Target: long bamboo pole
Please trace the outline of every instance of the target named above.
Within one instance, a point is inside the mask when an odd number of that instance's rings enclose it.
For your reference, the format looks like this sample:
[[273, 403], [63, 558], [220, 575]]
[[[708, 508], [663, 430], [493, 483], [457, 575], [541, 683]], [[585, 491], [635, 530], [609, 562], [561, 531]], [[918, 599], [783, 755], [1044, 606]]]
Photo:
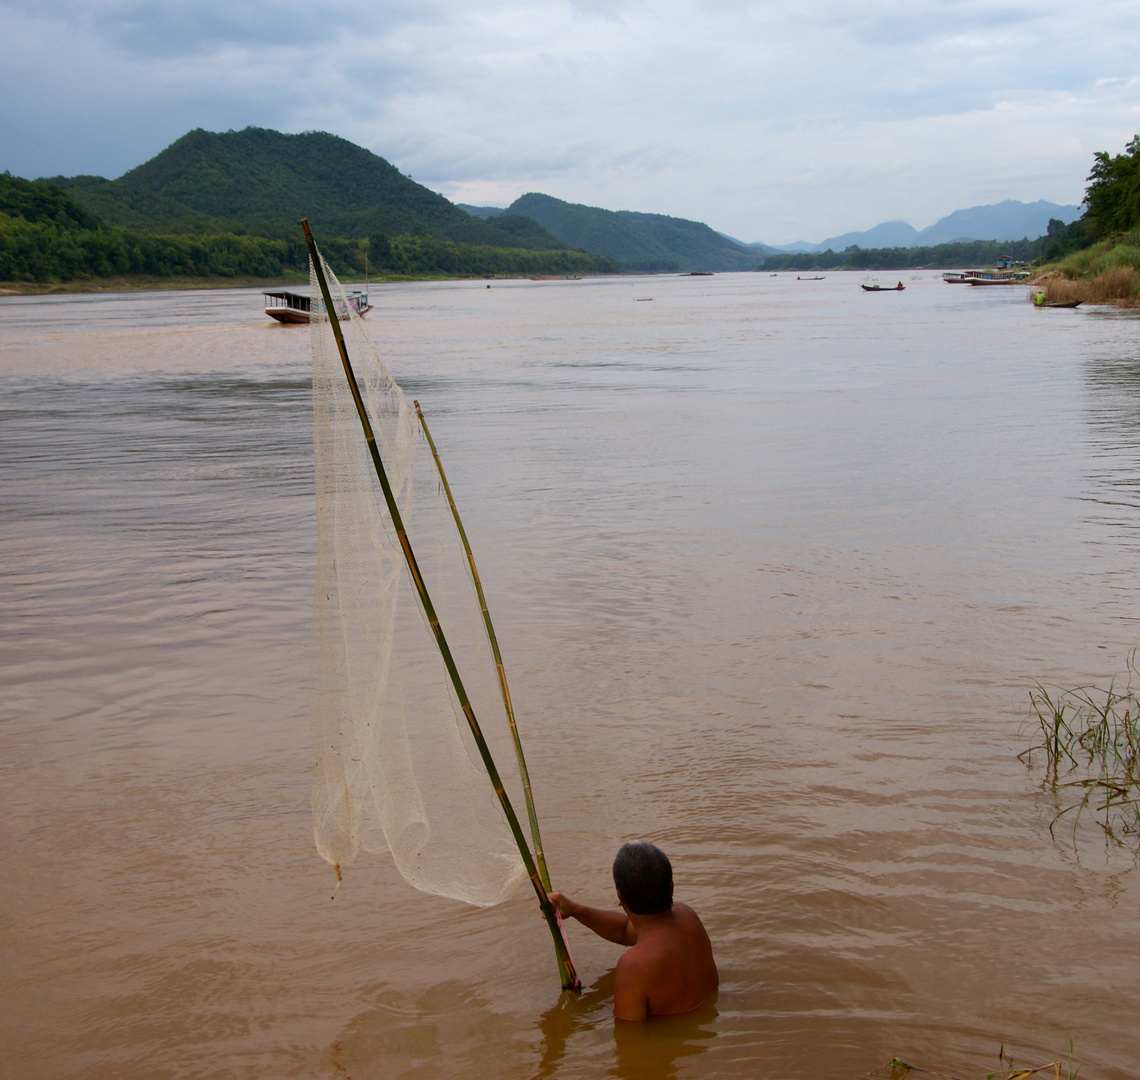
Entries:
[[[516, 756], [521, 779], [537, 867], [543, 885], [548, 893], [552, 890], [544, 853], [529, 774], [517, 725], [503, 661], [473, 553], [436, 446], [418, 400], [414, 400], [413, 404], [435, 463], [467, 560], [496, 667], [500, 690]], [[561, 955], [559, 957], [560, 972], [565, 983], [567, 974], [562, 968]]]
[[449, 676], [496, 795], [500, 802], [555, 944], [560, 973], [566, 971], [562, 989], [577, 990], [580, 985], [553, 907], [550, 903], [518, 820], [476, 718], [428, 592], [406, 533], [359, 389], [333, 303], [321, 260], [307, 219], [302, 219], [301, 223], [323, 301], [373, 464], [380, 483], [387, 507], [418, 595]]

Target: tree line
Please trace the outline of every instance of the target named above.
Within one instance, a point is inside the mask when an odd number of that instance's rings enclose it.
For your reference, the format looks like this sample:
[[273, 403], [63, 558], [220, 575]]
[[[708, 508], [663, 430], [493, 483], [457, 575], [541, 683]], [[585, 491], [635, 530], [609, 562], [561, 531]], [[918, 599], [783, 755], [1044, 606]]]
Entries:
[[[30, 181], [0, 173], [0, 281], [51, 283], [106, 277], [203, 278], [250, 277], [306, 281], [309, 256], [299, 228], [274, 230], [276, 237], [233, 231], [210, 234], [162, 234], [108, 226], [75, 202], [60, 188], [44, 181]], [[430, 235], [407, 234], [390, 237], [377, 234], [369, 238], [320, 237], [321, 250], [338, 275], [470, 276], [615, 272], [620, 268], [615, 261], [566, 249], [532, 250], [460, 243]]]
[[1018, 241], [962, 241], [926, 247], [863, 249], [853, 245], [841, 252], [789, 253], [768, 256], [757, 268], [762, 271], [799, 270], [898, 270], [928, 268], [948, 268], [972, 264], [993, 263], [999, 256], [1009, 255], [1018, 261], [1028, 262], [1037, 257], [1040, 241], [1026, 238]]

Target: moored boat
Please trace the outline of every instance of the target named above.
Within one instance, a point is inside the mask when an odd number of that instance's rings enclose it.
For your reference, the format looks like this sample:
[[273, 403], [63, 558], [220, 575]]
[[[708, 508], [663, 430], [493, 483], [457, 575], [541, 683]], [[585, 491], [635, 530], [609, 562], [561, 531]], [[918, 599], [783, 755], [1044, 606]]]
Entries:
[[[287, 324], [308, 324], [311, 319], [313, 300], [308, 294], [283, 290], [262, 292], [265, 299], [265, 313], [276, 321]], [[362, 317], [373, 308], [368, 301], [368, 293], [363, 291], [355, 291], [347, 295], [349, 309]], [[337, 311], [340, 321], [345, 321], [350, 318], [350, 310]], [[318, 300], [318, 311], [322, 302]]]
[[1012, 256], [1005, 255], [998, 258], [994, 268], [985, 270], [971, 269], [960, 271], [946, 271], [942, 276], [944, 282], [952, 284], [989, 285], [1008, 285], [1023, 282], [1031, 276], [1031, 272], [1016, 264]]
[[966, 283], [972, 286], [1004, 286], [1021, 284], [1031, 276], [1029, 271], [995, 271], [981, 273], [967, 278]]

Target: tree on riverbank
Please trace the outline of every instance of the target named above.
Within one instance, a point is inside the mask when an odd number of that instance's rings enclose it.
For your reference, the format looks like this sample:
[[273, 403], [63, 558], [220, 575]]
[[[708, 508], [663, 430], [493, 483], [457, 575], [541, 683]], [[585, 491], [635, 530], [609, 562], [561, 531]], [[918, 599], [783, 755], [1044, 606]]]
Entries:
[[1131, 306], [1140, 305], [1140, 138], [1138, 134], [1127, 145], [1124, 153], [1112, 156], [1102, 151], [1095, 154], [1085, 193], [1086, 214], [1068, 226], [1051, 222], [1043, 252], [1044, 290], [1049, 300], [1111, 302]]

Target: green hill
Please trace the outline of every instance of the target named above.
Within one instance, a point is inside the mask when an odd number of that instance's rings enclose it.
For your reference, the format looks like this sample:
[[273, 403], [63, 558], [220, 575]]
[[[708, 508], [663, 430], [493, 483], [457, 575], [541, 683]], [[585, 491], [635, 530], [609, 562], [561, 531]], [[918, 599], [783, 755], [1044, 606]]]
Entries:
[[536, 250], [566, 249], [566, 245], [529, 220], [506, 214], [489, 223], [469, 216], [440, 195], [412, 181], [384, 159], [344, 139], [321, 132], [292, 135], [254, 127], [220, 133], [194, 129], [153, 158], [113, 181], [94, 176], [56, 177], [50, 181], [108, 224], [141, 232], [196, 233], [244, 232], [279, 238], [296, 229], [299, 217], [309, 217], [318, 235], [360, 239], [372, 235], [427, 235], [464, 244]]
[[324, 253], [339, 274], [415, 277], [611, 273], [621, 269], [615, 261], [568, 248], [529, 218], [503, 214], [491, 224], [472, 218], [442, 197], [408, 179], [382, 159], [342, 139], [323, 134], [292, 136], [252, 128], [220, 135], [193, 131], [155, 158], [113, 182], [94, 176], [31, 181], [0, 173], [0, 282], [44, 284], [115, 278], [138, 283], [194, 278], [203, 281], [234, 279], [307, 280], [308, 257], [297, 219], [310, 217]]
[[[539, 193], [529, 193], [516, 200], [504, 213], [528, 216], [568, 246], [621, 261], [625, 269], [651, 271], [709, 271], [754, 270], [759, 260], [757, 252], [743, 248], [702, 223], [663, 215], [625, 211], [616, 212], [567, 202]], [[501, 222], [503, 217], [491, 217], [489, 224]]]
[[94, 229], [100, 227], [98, 218], [84, 209], [57, 186], [42, 180], [31, 181], [13, 176], [6, 171], [0, 174], [0, 214], [38, 224], [51, 224], [64, 228]]

